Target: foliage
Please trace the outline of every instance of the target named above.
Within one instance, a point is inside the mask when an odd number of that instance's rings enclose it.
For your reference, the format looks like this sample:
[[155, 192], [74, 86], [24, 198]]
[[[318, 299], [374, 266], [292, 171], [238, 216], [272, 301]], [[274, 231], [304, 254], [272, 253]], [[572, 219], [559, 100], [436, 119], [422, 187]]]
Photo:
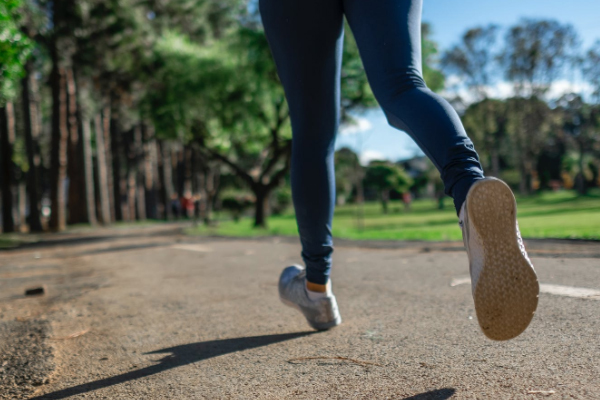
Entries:
[[291, 188], [287, 185], [277, 189], [273, 195], [272, 208], [271, 210], [273, 215], [280, 215], [286, 212], [292, 204], [292, 197]]
[[18, 80], [23, 74], [23, 67], [32, 50], [32, 42], [19, 29], [21, 17], [20, 11], [21, 5], [21, 0], [3, 0], [0, 4], [0, 105], [16, 96], [16, 84]]
[[223, 196], [221, 205], [224, 210], [230, 212], [235, 222], [238, 222], [247, 209], [253, 206], [254, 202], [250, 196], [244, 195], [229, 195], [229, 196]]
[[600, 40], [597, 40], [591, 48], [587, 52], [583, 58], [581, 64], [583, 76], [586, 81], [591, 84], [593, 90], [592, 94], [596, 103], [600, 103]]
[[364, 171], [359, 161], [358, 155], [349, 148], [345, 147], [336, 151], [334, 161], [335, 169], [336, 191], [338, 198], [343, 199], [342, 203], [349, 197], [352, 191], [360, 180], [364, 178]]
[[507, 152], [510, 147], [508, 140], [508, 121], [510, 115], [505, 101], [493, 99], [486, 99], [471, 104], [465, 111], [462, 116], [463, 123], [470, 137], [474, 142], [479, 152], [488, 159], [487, 165], [491, 171], [493, 176], [499, 176], [500, 166], [500, 158]]
[[468, 87], [474, 92], [478, 99], [483, 99], [488, 97], [489, 86], [496, 81], [496, 59], [497, 55], [495, 51], [498, 31], [498, 27], [494, 25], [489, 25], [486, 27], [478, 27], [467, 30], [463, 35], [460, 42], [452, 47], [444, 53], [442, 60], [445, 69], [463, 79]]
[[570, 65], [576, 60], [576, 52], [578, 44], [578, 36], [572, 25], [562, 24], [554, 20], [523, 19], [516, 25], [510, 28], [506, 35], [506, 44], [501, 57], [501, 61], [505, 69], [506, 78], [513, 83], [517, 93], [525, 97], [541, 96], [548, 90], [552, 82]]
[[394, 164], [383, 162], [373, 162], [366, 170], [365, 180], [366, 186], [374, 188], [378, 190], [395, 190], [399, 192], [405, 191], [411, 185], [411, 180], [402, 167]]
[[365, 181], [365, 186], [373, 188], [380, 192], [382, 206], [384, 214], [388, 212], [389, 191], [393, 190], [400, 192], [407, 191], [412, 183], [412, 179], [408, 175], [403, 168], [395, 164], [383, 162], [372, 162], [366, 170], [364, 181]]
[[444, 83], [445, 79], [443, 74], [440, 70], [436, 69], [438, 51], [437, 44], [431, 39], [432, 31], [431, 25], [424, 23], [421, 26], [422, 66], [423, 77], [427, 85], [431, 90], [436, 92], [441, 91], [444, 87]]

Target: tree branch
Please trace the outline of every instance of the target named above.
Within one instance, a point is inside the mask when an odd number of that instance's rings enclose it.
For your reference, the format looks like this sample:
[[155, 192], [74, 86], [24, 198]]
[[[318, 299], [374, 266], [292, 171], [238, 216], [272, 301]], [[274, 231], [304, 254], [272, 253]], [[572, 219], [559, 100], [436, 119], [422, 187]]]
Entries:
[[261, 174], [260, 173], [259, 181], [262, 181], [268, 175], [278, 162], [281, 158], [282, 155], [290, 154], [291, 150], [291, 140], [288, 140], [286, 144], [282, 147], [278, 146], [275, 150], [273, 155], [269, 161], [269, 162]]
[[[275, 173], [272, 177], [270, 181], [266, 186], [268, 190], [270, 190], [276, 187], [289, 171], [290, 169], [291, 155], [291, 151], [287, 151], [287, 158], [286, 156], [285, 164], [282, 169]], [[291, 150], [291, 143], [287, 147]]]
[[255, 185], [255, 182], [249, 174], [242, 168], [236, 164], [227, 157], [211, 149], [204, 147], [204, 148], [211, 156], [229, 166], [236, 174], [238, 176], [243, 179], [251, 186]]

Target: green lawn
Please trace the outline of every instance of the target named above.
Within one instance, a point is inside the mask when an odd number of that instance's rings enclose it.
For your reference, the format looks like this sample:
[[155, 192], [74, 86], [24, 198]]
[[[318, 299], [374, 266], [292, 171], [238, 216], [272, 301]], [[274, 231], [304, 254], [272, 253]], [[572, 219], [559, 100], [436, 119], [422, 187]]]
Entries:
[[[445, 210], [438, 210], [433, 200], [418, 200], [413, 203], [411, 211], [405, 212], [401, 202], [392, 202], [389, 214], [383, 215], [379, 203], [369, 203], [364, 205], [363, 229], [359, 229], [358, 209], [356, 205], [341, 206], [336, 209], [333, 225], [333, 233], [335, 237], [352, 239], [400, 239], [427, 240], [461, 240], [461, 234], [451, 200], [447, 199]], [[518, 198], [518, 208], [519, 225], [523, 236], [529, 238], [571, 238], [600, 239], [600, 191], [595, 191], [586, 196], [577, 196], [574, 192], [564, 191], [563, 192], [547, 193], [524, 198]], [[296, 236], [297, 232], [294, 215], [290, 213], [285, 215], [269, 217], [267, 229], [256, 229], [252, 227], [253, 219], [246, 218], [237, 223], [229, 219], [226, 214], [220, 214], [218, 226], [209, 228], [203, 226], [190, 229], [187, 233], [204, 235], [208, 234], [228, 236], [254, 236], [273, 235]]]

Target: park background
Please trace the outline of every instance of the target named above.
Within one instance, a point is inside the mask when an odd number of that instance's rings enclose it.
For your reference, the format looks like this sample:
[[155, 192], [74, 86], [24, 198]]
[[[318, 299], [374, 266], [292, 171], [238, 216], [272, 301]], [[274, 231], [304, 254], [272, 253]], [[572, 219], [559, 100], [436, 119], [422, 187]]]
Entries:
[[[189, 234], [246, 235], [297, 235], [289, 186], [290, 128], [288, 111], [254, 2], [238, 0], [53, 1], [9, 0], [0, 3], [0, 178], [2, 230], [0, 246], [12, 246], [24, 240], [36, 240], [42, 232], [117, 224], [130, 224], [187, 219], [195, 222]], [[600, 5], [590, 0], [565, 3], [556, 1], [490, 2], [432, 0], [425, 3], [422, 33], [424, 76], [429, 87], [447, 98], [458, 111], [489, 175], [503, 178], [518, 195], [520, 224], [524, 237], [600, 239], [600, 28], [596, 22]], [[333, 228], [335, 236], [356, 239], [461, 239], [450, 199], [444, 197], [439, 174], [405, 133], [389, 129], [369, 88], [350, 29], [346, 30], [342, 77], [342, 123], [336, 149], [337, 209]]]

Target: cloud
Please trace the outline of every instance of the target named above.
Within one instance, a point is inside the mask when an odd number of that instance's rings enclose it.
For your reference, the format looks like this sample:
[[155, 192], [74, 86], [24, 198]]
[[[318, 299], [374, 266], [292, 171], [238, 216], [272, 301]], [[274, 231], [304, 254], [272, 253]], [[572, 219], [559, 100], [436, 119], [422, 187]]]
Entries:
[[359, 159], [360, 163], [364, 166], [368, 165], [370, 161], [377, 160], [385, 160], [386, 158], [384, 154], [378, 151], [374, 150], [365, 150], [360, 154]]
[[372, 128], [372, 124], [368, 119], [360, 117], [355, 117], [353, 123], [347, 124], [343, 124], [340, 129], [340, 134], [344, 136], [351, 135], [368, 131]]
[[[567, 93], [578, 93], [582, 94], [584, 98], [588, 97], [593, 91], [592, 86], [586, 82], [575, 82], [564, 79], [562, 80], [556, 80], [551, 86], [545, 97], [548, 99], [556, 99]], [[477, 100], [473, 94], [467, 89], [462, 80], [455, 75], [450, 75], [446, 81], [448, 90], [441, 94], [448, 97], [460, 96], [467, 105]], [[505, 99], [514, 95], [514, 89], [511, 83], [504, 81], [500, 81], [493, 85], [487, 87], [488, 96], [492, 98]]]

